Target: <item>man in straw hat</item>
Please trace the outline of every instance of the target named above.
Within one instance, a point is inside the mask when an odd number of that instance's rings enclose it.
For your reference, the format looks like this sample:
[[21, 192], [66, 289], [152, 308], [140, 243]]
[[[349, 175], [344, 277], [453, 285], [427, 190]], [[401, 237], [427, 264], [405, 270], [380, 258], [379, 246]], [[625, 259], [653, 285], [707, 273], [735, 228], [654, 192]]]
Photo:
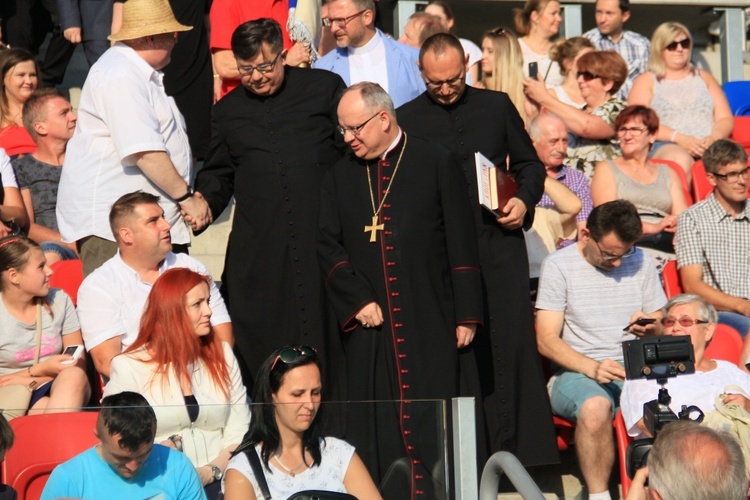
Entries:
[[127, 0], [123, 6], [121, 29], [108, 38], [116, 43], [92, 66], [82, 91], [76, 132], [69, 143], [59, 186], [57, 213], [59, 228], [64, 241], [77, 243], [86, 276], [118, 251], [108, 223], [108, 213], [114, 201], [124, 194], [140, 190], [159, 196], [165, 217], [172, 227], [171, 238], [176, 251], [185, 251], [190, 241], [189, 229], [181, 217], [189, 214], [194, 230], [211, 222], [211, 211], [200, 194], [192, 191], [189, 184], [192, 159], [183, 119], [172, 98], [167, 96], [163, 87], [161, 70], [168, 64], [179, 32], [193, 29], [176, 20], [167, 0]]

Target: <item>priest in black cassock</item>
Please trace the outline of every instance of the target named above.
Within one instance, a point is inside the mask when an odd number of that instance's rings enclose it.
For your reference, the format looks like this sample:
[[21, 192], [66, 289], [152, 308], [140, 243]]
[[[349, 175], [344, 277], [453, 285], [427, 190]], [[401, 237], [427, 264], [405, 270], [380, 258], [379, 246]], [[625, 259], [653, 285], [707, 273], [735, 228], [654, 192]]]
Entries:
[[459, 352], [471, 343], [483, 316], [478, 253], [466, 183], [450, 153], [440, 145], [404, 133], [397, 124], [393, 104], [387, 93], [376, 83], [362, 82], [351, 87], [343, 94], [338, 109], [339, 130], [353, 152], [335, 165], [323, 180], [319, 224], [318, 253], [329, 298], [339, 320], [346, 355], [347, 399], [355, 401], [400, 400], [399, 404], [350, 405], [347, 411], [346, 439], [352, 441], [377, 483], [396, 460], [406, 458], [411, 478], [409, 490], [386, 495], [401, 498], [441, 498], [432, 488], [435, 471], [439, 470], [440, 410], [438, 405], [413, 401], [420, 399], [448, 399], [460, 395], [473, 395], [465, 383], [476, 380], [477, 374], [459, 371]]
[[[509, 97], [504, 93], [472, 88], [465, 84], [466, 57], [458, 39], [449, 34], [438, 34], [425, 40], [420, 52], [420, 67], [428, 91], [398, 109], [398, 118], [405, 131], [413, 136], [425, 137], [445, 145], [459, 160], [469, 188], [479, 241], [486, 316], [472, 348], [477, 356], [491, 453], [502, 450], [513, 452], [526, 465], [550, 464], [559, 461], [551, 412], [539, 355], [537, 351], [529, 291], [528, 261], [522, 227], [531, 227], [534, 208], [542, 195], [545, 172], [519, 115]], [[474, 155], [477, 150], [499, 167], [507, 163], [520, 189], [504, 209], [505, 216], [498, 218], [479, 205]]]
[[336, 132], [336, 105], [345, 85], [339, 76], [326, 71], [285, 67], [281, 30], [275, 20], [261, 19], [241, 24], [233, 34], [232, 49], [238, 64], [242, 83], [213, 107], [211, 144], [204, 165], [197, 176], [195, 187], [208, 201], [213, 214], [218, 217], [234, 195], [236, 203], [232, 231], [228, 242], [222, 291], [227, 300], [238, 348], [250, 371], [243, 374], [247, 385], [269, 353], [284, 345], [310, 345], [316, 347], [323, 358], [328, 354], [325, 343], [326, 320], [323, 285], [315, 250], [320, 184], [326, 170], [342, 157], [345, 146]]

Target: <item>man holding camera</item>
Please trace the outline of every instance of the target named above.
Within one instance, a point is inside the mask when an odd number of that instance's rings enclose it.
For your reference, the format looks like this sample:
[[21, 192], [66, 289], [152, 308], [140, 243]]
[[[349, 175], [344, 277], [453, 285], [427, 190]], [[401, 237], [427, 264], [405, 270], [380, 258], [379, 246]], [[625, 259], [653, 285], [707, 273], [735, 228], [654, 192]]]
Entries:
[[641, 222], [636, 209], [629, 201], [617, 200], [596, 207], [589, 216], [586, 229], [581, 230], [578, 242], [548, 256], [542, 264], [537, 302], [537, 342], [540, 353], [550, 359], [556, 372], [549, 384], [552, 409], [555, 414], [576, 422], [576, 449], [581, 469], [591, 500], [609, 499], [608, 483], [615, 456], [611, 422], [617, 408], [625, 374], [621, 343], [634, 337], [656, 333], [660, 327], [656, 322], [666, 301], [655, 265], [650, 257], [633, 245], [642, 235]]

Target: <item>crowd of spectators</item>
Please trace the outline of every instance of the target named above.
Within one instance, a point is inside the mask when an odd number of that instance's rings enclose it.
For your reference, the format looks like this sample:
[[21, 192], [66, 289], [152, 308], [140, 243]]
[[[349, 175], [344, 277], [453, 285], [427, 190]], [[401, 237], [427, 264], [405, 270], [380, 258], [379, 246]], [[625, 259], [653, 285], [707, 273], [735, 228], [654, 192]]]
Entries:
[[[596, 28], [567, 40], [559, 36], [561, 5], [557, 0], [528, 0], [508, 24], [485, 31], [480, 46], [450, 34], [457, 22], [449, 2], [434, 0], [408, 19], [402, 37], [395, 41], [371, 0], [327, 0], [307, 40], [290, 20], [287, 1], [60, 0], [44, 4], [54, 29], [46, 58], [37, 62], [39, 21], [23, 8], [1, 13], [0, 92], [0, 391], [20, 384], [32, 394], [26, 408], [3, 408], [29, 414], [80, 410], [100, 383], [104, 397], [96, 434], [101, 444], [61, 466], [52, 475], [44, 497], [92, 495], [122, 483], [140, 494], [176, 490], [185, 498], [261, 498], [268, 487], [278, 497], [317, 487], [379, 499], [378, 487], [401, 457], [410, 459], [404, 498], [435, 496], [434, 430], [408, 401], [469, 396], [477, 398], [477, 465], [497, 450], [512, 451], [528, 466], [557, 462], [552, 413], [576, 423], [576, 454], [590, 499], [606, 500], [615, 453], [610, 423], [620, 405], [630, 434], [642, 435], [641, 404], [656, 393], [652, 383], [625, 381], [621, 342], [651, 335], [690, 335], [695, 350], [696, 374], [677, 380], [674, 402], [711, 410], [715, 396], [731, 383], [750, 390], [750, 264], [747, 153], [729, 138], [735, 122], [721, 87], [710, 74], [692, 63], [694, 40], [686, 26], [666, 21], [648, 38], [623, 28], [631, 16], [629, 0], [596, 0]], [[212, 224], [233, 198], [237, 204], [220, 287], [189, 251], [191, 237]], [[477, 202], [476, 151], [510, 174], [519, 190], [493, 213]], [[54, 88], [79, 42], [91, 65], [75, 113], [66, 93]], [[730, 325], [745, 339], [738, 366], [704, 357], [717, 324]], [[402, 401], [392, 409], [352, 411], [323, 432], [322, 393], [329, 399]], [[51, 265], [80, 258], [85, 278], [74, 299], [49, 286]], [[695, 204], [686, 197], [698, 159], [715, 191]], [[659, 273], [675, 259], [685, 293], [667, 302]], [[724, 400], [750, 410], [750, 399], [730, 394]], [[546, 390], [542, 359], [547, 358], [552, 374]], [[149, 472], [149, 480], [135, 488], [129, 480]], [[103, 471], [100, 478], [80, 476], [85, 468]], [[138, 423], [116, 409], [133, 406]], [[0, 456], [13, 441], [4, 428]], [[62, 351], [85, 345], [79, 358]], [[666, 474], [657, 455], [653, 475]], [[645, 326], [633, 323], [644, 316], [657, 321]]]

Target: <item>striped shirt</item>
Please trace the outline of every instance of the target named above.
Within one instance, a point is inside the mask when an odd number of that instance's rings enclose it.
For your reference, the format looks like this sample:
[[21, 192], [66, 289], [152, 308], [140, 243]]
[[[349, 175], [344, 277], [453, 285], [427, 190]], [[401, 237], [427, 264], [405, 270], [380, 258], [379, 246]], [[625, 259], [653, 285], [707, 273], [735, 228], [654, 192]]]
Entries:
[[702, 281], [729, 296], [750, 299], [750, 201], [746, 201], [744, 210], [738, 217], [734, 217], [724, 209], [712, 193], [708, 198], [690, 207], [679, 216], [675, 241], [678, 268], [696, 264], [702, 265]]
[[612, 50], [621, 55], [627, 64], [628, 68], [628, 76], [626, 80], [615, 95], [626, 102], [630, 90], [636, 77], [647, 71], [647, 66], [650, 53], [650, 43], [647, 38], [637, 33], [625, 29], [618, 40], [615, 43], [610, 36], [601, 34], [598, 27], [588, 31], [582, 35], [590, 40], [601, 51]]

